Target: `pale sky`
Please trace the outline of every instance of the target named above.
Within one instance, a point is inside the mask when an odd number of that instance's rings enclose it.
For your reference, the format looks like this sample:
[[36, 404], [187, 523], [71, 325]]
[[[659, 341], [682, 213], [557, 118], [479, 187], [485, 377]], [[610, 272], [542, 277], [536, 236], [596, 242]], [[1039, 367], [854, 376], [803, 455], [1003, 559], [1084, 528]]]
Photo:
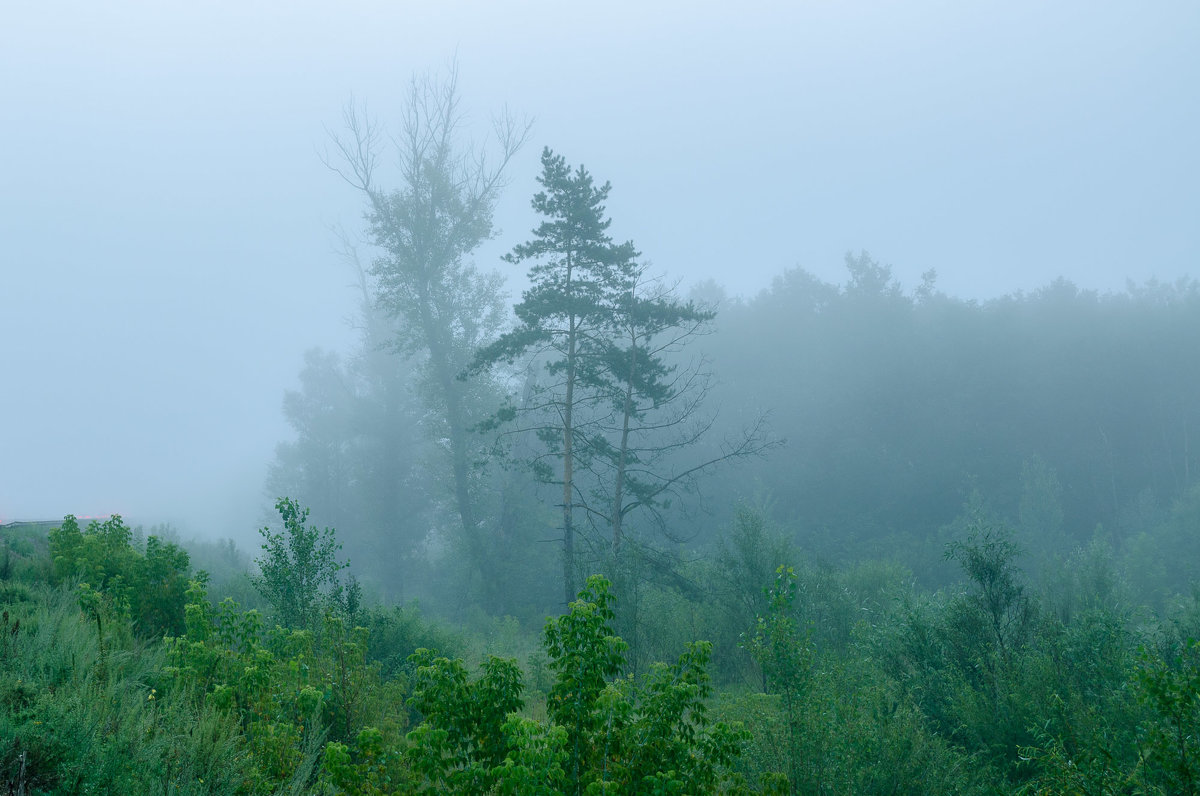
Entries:
[[631, 238], [657, 269], [687, 282], [712, 277], [735, 293], [754, 294], [784, 269], [798, 265], [836, 282], [845, 251], [867, 249], [911, 288], [930, 267], [950, 294], [979, 298], [1035, 288], [1060, 275], [1104, 291], [1135, 281], [1196, 275], [1200, 246], [1200, 4], [1193, 2], [740, 2], [433, 2], [14, 2], [0, 2], [0, 521], [120, 512], [134, 522], [173, 521], [187, 532], [244, 536], [259, 523], [264, 472], [276, 443], [290, 435], [279, 408], [310, 346], [348, 349], [354, 297], [330, 225], [358, 229], [360, 199], [323, 166], [319, 154], [351, 95], [392, 123], [411, 75], [458, 61], [463, 98], [481, 135], [491, 114], [505, 106], [536, 119], [530, 145], [515, 162], [498, 218], [502, 233], [476, 260], [518, 279], [497, 259], [536, 224], [528, 205], [543, 144], [614, 184], [609, 206], [616, 238]]

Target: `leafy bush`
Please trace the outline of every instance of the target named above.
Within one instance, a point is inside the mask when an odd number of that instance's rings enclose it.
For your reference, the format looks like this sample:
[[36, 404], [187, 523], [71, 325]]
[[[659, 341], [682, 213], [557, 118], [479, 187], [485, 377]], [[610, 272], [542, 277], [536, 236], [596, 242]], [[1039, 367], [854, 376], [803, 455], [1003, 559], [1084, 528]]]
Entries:
[[[61, 527], [50, 531], [50, 548], [55, 577], [59, 582], [78, 578], [87, 602], [89, 590], [115, 615], [128, 615], [138, 632], [147, 636], [182, 633], [184, 623], [183, 606], [189, 571], [189, 555], [172, 542], [164, 542], [156, 536], [147, 537], [144, 554], [133, 547], [133, 533], [117, 514], [103, 522], [93, 521], [82, 532], [75, 517], [68, 514]], [[88, 604], [96, 611], [102, 606], [93, 600]]]
[[285, 526], [281, 533], [263, 527], [259, 532], [264, 537], [262, 558], [255, 559], [261, 573], [252, 579], [255, 586], [273, 607], [280, 622], [288, 628], [311, 628], [317, 626], [324, 611], [338, 607], [344, 596], [338, 573], [348, 565], [337, 560], [337, 552], [341, 547], [336, 541], [333, 529], [318, 530], [307, 525], [308, 511], [289, 498], [280, 498], [275, 505]]
[[[27, 792], [185, 794], [232, 793], [239, 791], [249, 775], [239, 726], [223, 713], [203, 706], [197, 707], [162, 684], [163, 649], [116, 632], [102, 645], [94, 622], [80, 612], [77, 597], [71, 591], [42, 587], [33, 590], [30, 600], [6, 607], [1, 613], [6, 639], [0, 651], [0, 776], [0, 781], [16, 783], [23, 773]], [[122, 635], [130, 640], [123, 644], [115, 643]]]
[[549, 723], [521, 717], [521, 672], [514, 660], [489, 657], [473, 680], [462, 663], [421, 649], [410, 658], [416, 669], [411, 706], [420, 713], [423, 721], [400, 742], [388, 742], [384, 733], [363, 730], [352, 744], [329, 744], [324, 761], [324, 778], [330, 785], [348, 793], [421, 792], [553, 794], [647, 793], [664, 794], [735, 792], [743, 789], [732, 770], [746, 736], [740, 729], [708, 719], [707, 702], [712, 693], [706, 669], [711, 648], [705, 641], [689, 646], [675, 665], [655, 664], [640, 681], [618, 676], [624, 664], [625, 643], [613, 634], [610, 583], [594, 575], [566, 615], [546, 622], [545, 645], [554, 679], [547, 704]]

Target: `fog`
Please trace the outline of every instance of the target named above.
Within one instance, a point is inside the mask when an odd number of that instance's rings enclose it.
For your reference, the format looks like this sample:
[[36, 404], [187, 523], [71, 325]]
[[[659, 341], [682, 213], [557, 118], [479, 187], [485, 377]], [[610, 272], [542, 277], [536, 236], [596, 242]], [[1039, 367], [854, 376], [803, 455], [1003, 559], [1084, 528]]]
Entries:
[[[489, 115], [506, 106], [535, 119], [530, 143], [515, 159], [496, 215], [500, 234], [474, 256], [481, 268], [501, 268], [500, 255], [528, 236], [538, 154], [546, 144], [614, 185], [608, 207], [617, 239], [632, 238], [656, 267], [687, 284], [713, 278], [734, 294], [752, 296], [793, 265], [833, 282], [841, 279], [845, 251], [867, 249], [909, 290], [932, 268], [947, 295], [981, 299], [1042, 287], [1059, 275], [1097, 291], [1194, 274], [1200, 249], [1200, 94], [1200, 7], [1184, 2], [1121, 6], [1078, 3], [750, 3], [734, 13], [727, 4], [609, 2], [586, 10], [550, 3], [199, 4], [10, 3], [0, 18], [0, 521], [120, 512], [135, 523], [173, 522], [186, 532], [242, 536], [263, 520], [265, 473], [276, 444], [290, 435], [280, 404], [314, 345], [342, 351], [355, 341], [353, 276], [338, 255], [334, 225], [358, 232], [363, 200], [322, 163], [329, 136], [352, 97], [392, 124], [411, 76], [456, 62], [474, 133], [486, 135]], [[505, 266], [511, 291], [519, 293], [521, 271]]]

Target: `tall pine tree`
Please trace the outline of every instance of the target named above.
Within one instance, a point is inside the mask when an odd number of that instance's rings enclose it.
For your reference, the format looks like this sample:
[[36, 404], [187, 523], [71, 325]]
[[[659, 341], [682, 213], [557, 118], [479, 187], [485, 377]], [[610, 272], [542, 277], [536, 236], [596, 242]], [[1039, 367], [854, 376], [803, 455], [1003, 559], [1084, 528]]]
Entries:
[[531, 263], [528, 273], [530, 286], [514, 309], [520, 325], [477, 353], [475, 369], [483, 369], [501, 360], [510, 362], [531, 352], [543, 360], [549, 383], [540, 385], [525, 410], [539, 412], [547, 421], [538, 427], [539, 437], [548, 445], [549, 457], [558, 460], [562, 468], [556, 471], [543, 460], [539, 469], [545, 479], [561, 482], [564, 604], [575, 597], [576, 508], [579, 503], [576, 475], [581, 428], [591, 422], [587, 410], [600, 404], [604, 392], [594, 388], [607, 380], [605, 362], [619, 309], [634, 287], [638, 275], [637, 254], [632, 242], [614, 243], [608, 231], [611, 222], [604, 213], [610, 184], [596, 185], [590, 173], [582, 166], [574, 169], [547, 147], [542, 154], [541, 190], [533, 197], [532, 206], [543, 218], [530, 240], [515, 247], [505, 259], [512, 264]]

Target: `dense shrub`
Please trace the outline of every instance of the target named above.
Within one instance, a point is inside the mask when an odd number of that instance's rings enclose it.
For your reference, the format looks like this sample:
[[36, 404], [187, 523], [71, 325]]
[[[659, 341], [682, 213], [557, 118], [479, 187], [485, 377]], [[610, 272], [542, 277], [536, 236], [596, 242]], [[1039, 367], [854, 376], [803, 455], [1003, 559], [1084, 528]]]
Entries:
[[68, 514], [61, 527], [50, 531], [50, 548], [55, 577], [59, 582], [75, 580], [103, 598], [106, 608], [118, 615], [128, 615], [139, 633], [146, 636], [182, 633], [184, 623], [183, 606], [189, 571], [189, 555], [176, 544], [151, 536], [146, 539], [144, 554], [134, 547], [132, 530], [125, 525], [118, 514], [102, 522], [92, 521], [82, 532], [75, 517]]

